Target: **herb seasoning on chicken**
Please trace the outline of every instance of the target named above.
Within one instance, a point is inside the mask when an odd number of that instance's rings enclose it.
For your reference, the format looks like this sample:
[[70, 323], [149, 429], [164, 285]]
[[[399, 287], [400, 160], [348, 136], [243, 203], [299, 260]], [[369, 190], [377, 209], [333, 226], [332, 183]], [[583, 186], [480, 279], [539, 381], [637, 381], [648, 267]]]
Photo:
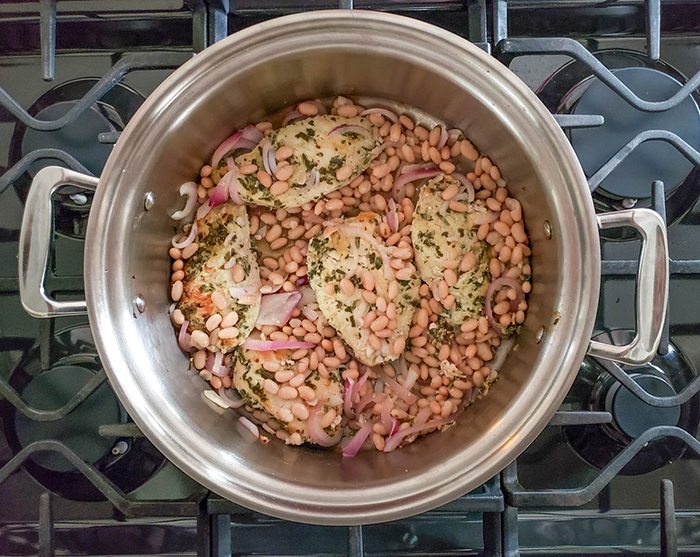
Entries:
[[364, 117], [346, 118], [338, 116], [320, 115], [293, 123], [274, 131], [262, 139], [259, 145], [250, 152], [237, 157], [235, 162], [241, 173], [238, 178], [239, 195], [245, 202], [268, 207], [297, 207], [345, 186], [366, 169], [374, 157], [373, 152], [382, 142], [378, 130]]
[[247, 338], [256, 322], [260, 307], [260, 277], [258, 264], [251, 250], [248, 216], [245, 207], [227, 203], [210, 210], [206, 216], [197, 220], [193, 226], [197, 226], [197, 234], [194, 242], [198, 247], [195, 253], [185, 261], [182, 296], [179, 300], [178, 308], [189, 322], [189, 330], [192, 334], [192, 342], [202, 347], [227, 352], [240, 344]]

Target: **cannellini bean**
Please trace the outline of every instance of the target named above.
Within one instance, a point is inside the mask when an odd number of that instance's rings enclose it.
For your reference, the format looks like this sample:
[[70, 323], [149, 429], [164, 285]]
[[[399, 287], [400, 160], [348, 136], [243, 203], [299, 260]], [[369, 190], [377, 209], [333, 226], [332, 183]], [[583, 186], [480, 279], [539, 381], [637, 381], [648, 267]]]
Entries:
[[220, 329], [218, 334], [219, 338], [226, 339], [230, 339], [238, 337], [239, 331], [235, 326]]
[[352, 174], [353, 170], [351, 166], [346, 165], [346, 166], [341, 167], [336, 173], [336, 179], [339, 181], [344, 181], [348, 179], [349, 179]]
[[298, 397], [298, 392], [296, 388], [289, 386], [284, 386], [279, 389], [278, 396], [285, 400], [292, 400]]
[[176, 302], [180, 300], [182, 296], [184, 290], [184, 286], [182, 280], [177, 280], [172, 284], [171, 289], [171, 296], [172, 300]]

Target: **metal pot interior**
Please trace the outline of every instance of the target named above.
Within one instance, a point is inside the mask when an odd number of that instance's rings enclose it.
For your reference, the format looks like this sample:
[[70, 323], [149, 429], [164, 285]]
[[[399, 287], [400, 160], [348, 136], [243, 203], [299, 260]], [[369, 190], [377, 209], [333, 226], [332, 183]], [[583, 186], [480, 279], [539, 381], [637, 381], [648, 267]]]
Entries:
[[[333, 11], [281, 18], [236, 34], [196, 56], [166, 80], [146, 102], [121, 137], [103, 173], [89, 223], [86, 268], [90, 322], [113, 386], [136, 422], [169, 459], [194, 478], [220, 494], [253, 509], [292, 520], [329, 524], [368, 523], [395, 519], [435, 507], [477, 487], [516, 457], [542, 429], [567, 392], [587, 347], [597, 304], [600, 256], [592, 206], [579, 165], [560, 130], [537, 99], [506, 68], [460, 38], [421, 22], [386, 14]], [[180, 352], [167, 312], [170, 261], [167, 252], [174, 228], [168, 215], [183, 205], [177, 191], [180, 184], [192, 179], [219, 143], [236, 129], [301, 100], [338, 94], [376, 97], [412, 106], [465, 131], [468, 137], [499, 166], [512, 191], [522, 203], [532, 245], [533, 288], [527, 319], [516, 351], [509, 356], [492, 391], [461, 415], [456, 426], [389, 454], [367, 451], [350, 460], [322, 449], [288, 447], [276, 440], [266, 445], [253, 439], [237, 422], [238, 413], [215, 409], [201, 396], [206, 384], [188, 368], [187, 358]], [[156, 202], [150, 211], [144, 211], [144, 197], [152, 191]], [[146, 311], [140, 314], [133, 301], [138, 294], [146, 300]], [[551, 224], [552, 238], [544, 236], [545, 221]], [[546, 327], [543, 340], [535, 342], [539, 328]]]

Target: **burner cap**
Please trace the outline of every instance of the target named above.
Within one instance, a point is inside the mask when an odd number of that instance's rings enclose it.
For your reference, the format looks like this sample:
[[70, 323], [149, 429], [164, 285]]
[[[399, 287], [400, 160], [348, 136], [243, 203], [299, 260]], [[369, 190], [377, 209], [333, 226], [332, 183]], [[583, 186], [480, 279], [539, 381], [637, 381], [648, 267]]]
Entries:
[[[95, 462], [112, 448], [115, 439], [101, 437], [98, 433], [99, 426], [123, 422], [123, 417], [119, 403], [106, 381], [64, 418], [56, 421], [40, 422], [31, 420], [20, 413], [16, 414], [15, 424], [17, 436], [21, 445], [26, 446], [35, 441], [50, 439], [61, 441], [87, 462]], [[22, 394], [23, 399], [31, 406], [41, 410], [56, 410], [69, 402], [89, 381], [95, 375], [91, 370], [75, 365], [65, 365], [56, 367], [38, 375], [27, 385]], [[64, 471], [73, 470], [73, 466], [63, 457], [54, 452], [42, 452], [31, 455], [33, 460], [45, 468], [55, 471]]]
[[[617, 383], [609, 391], [606, 402], [618, 427], [634, 440], [650, 428], [661, 425], [677, 426], [681, 413], [680, 406], [666, 408], [651, 406], [642, 401], [627, 389]], [[636, 374], [631, 376], [637, 383], [651, 395], [662, 397], [672, 396], [676, 394], [674, 388], [667, 382], [659, 376]]]
[[[672, 109], [658, 113], [648, 113], [640, 111], [631, 106], [597, 78], [593, 78], [592, 82], [583, 94], [574, 109], [575, 114], [602, 114], [605, 120], [604, 125], [594, 128], [571, 130], [571, 141], [587, 176], [591, 177], [601, 167], [621, 148], [642, 131], [657, 129], [672, 131], [696, 149], [700, 149], [700, 113], [694, 99], [690, 96]], [[661, 141], [651, 141], [638, 146], [599, 186], [614, 196], [637, 199], [651, 196], [651, 180], [663, 180], [667, 192], [679, 186], [693, 169], [693, 165], [673, 146]], [[682, 86], [676, 79], [660, 71], [644, 67], [631, 67], [612, 71], [616, 76], [641, 99], [651, 101], [663, 101], [675, 94]]]

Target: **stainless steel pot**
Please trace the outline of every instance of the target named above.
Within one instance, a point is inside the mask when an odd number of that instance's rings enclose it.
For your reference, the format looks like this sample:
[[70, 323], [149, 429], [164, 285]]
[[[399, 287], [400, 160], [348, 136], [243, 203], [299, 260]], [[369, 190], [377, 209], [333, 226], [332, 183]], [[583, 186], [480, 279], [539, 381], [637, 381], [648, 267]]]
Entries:
[[[21, 238], [20, 271], [22, 301], [28, 313], [40, 317], [88, 312], [92, 331], [112, 386], [138, 426], [171, 461], [206, 487], [246, 507], [290, 520], [324, 524], [354, 524], [380, 522], [416, 514], [452, 500], [487, 481], [521, 453], [549, 421], [566, 394], [586, 353], [634, 364], [650, 360], [658, 344], [667, 301], [668, 265], [665, 227], [656, 213], [642, 209], [595, 216], [584, 174], [562, 131], [534, 94], [503, 65], [463, 39], [425, 23], [393, 15], [360, 11], [330, 11], [294, 15], [259, 24], [215, 44], [178, 69], [150, 96], [122, 134], [99, 180], [54, 167], [39, 172], [27, 200]], [[203, 400], [204, 381], [187, 371], [187, 360], [179, 350], [168, 315], [169, 260], [167, 253], [174, 226], [168, 215], [181, 205], [177, 187], [197, 174], [200, 164], [231, 131], [299, 100], [341, 93], [391, 99], [425, 111], [461, 129], [498, 165], [522, 207], [532, 243], [534, 278], [530, 307], [518, 347], [506, 361], [495, 389], [460, 417], [455, 427], [389, 454], [367, 451], [350, 460], [326, 451], [257, 442], [240, 429], [235, 411], [218, 412]], [[637, 336], [629, 346], [617, 347], [589, 341], [599, 300], [600, 258], [598, 228], [634, 226], [643, 236], [637, 292]], [[64, 183], [96, 190], [85, 243], [86, 302], [55, 301], [48, 296], [43, 287], [51, 224], [50, 195]]]

